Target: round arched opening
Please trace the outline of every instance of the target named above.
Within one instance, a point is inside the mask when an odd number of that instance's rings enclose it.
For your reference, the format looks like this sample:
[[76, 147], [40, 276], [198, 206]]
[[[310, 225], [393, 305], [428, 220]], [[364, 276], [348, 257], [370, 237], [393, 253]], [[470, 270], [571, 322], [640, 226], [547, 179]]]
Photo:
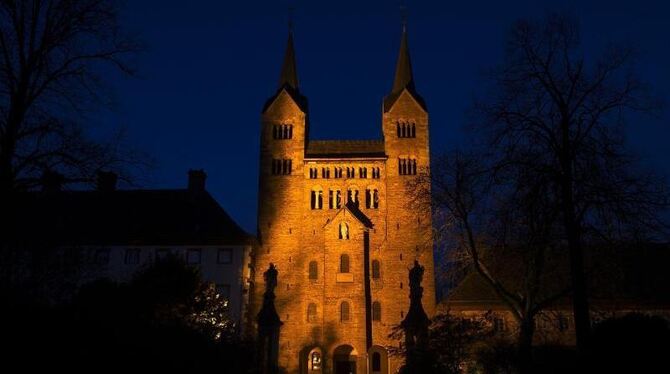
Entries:
[[380, 346], [372, 346], [368, 353], [368, 372], [371, 374], [389, 374], [388, 354], [385, 348]]
[[352, 346], [348, 345], [341, 345], [334, 349], [333, 355], [334, 373], [337, 374], [356, 374], [356, 362], [357, 354], [355, 350]]

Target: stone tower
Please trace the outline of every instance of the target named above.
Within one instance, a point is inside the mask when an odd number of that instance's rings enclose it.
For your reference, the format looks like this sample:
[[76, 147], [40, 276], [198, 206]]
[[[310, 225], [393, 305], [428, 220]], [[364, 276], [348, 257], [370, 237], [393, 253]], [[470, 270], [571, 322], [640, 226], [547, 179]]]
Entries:
[[[429, 169], [428, 115], [425, 103], [415, 88], [406, 33], [404, 26], [392, 89], [383, 101], [382, 126], [383, 139], [367, 140], [310, 140], [307, 98], [299, 90], [293, 35], [290, 31], [277, 91], [266, 102], [261, 115], [261, 138], [258, 219], [259, 244], [254, 253], [255, 269], [266, 269], [274, 262], [279, 272], [275, 304], [282, 325], [279, 340], [279, 366], [291, 373], [392, 373], [402, 364], [399, 358], [389, 356], [385, 347], [396, 346], [401, 342], [389, 338], [392, 329], [400, 324], [409, 308], [407, 273], [417, 259], [425, 267], [424, 306], [430, 317], [435, 310], [435, 293], [431, 228], [431, 212], [410, 209], [406, 183]], [[251, 316], [260, 308], [265, 287], [262, 275], [256, 272], [253, 291]]]

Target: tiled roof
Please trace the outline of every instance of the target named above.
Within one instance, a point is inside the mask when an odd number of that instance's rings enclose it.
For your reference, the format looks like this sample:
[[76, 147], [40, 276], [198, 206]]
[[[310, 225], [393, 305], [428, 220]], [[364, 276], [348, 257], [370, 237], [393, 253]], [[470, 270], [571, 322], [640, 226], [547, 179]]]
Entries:
[[351, 157], [385, 157], [384, 144], [384, 140], [309, 140], [306, 151], [306, 158], [328, 158]]
[[69, 191], [22, 193], [15, 199], [17, 211], [12, 232], [18, 240], [57, 245], [214, 245], [240, 245], [252, 243], [254, 239], [239, 226], [212, 197], [209, 192], [185, 189], [166, 189], [160, 190]]
[[[606, 305], [616, 304], [621, 305], [650, 305], [670, 307], [670, 276], [665, 268], [670, 259], [670, 246], [663, 244], [646, 244], [648, 245], [614, 250], [608, 249], [590, 250], [586, 260], [587, 264], [586, 274], [589, 284], [588, 289], [592, 303]], [[477, 273], [471, 270], [457, 286], [450, 290], [444, 303], [448, 306], [463, 305], [490, 307], [503, 304], [490, 285]], [[555, 294], [569, 285], [569, 269], [562, 272], [556, 272], [550, 280], [545, 280], [539, 292], [539, 297], [548, 297]], [[517, 271], [512, 270], [497, 278], [509, 290], [515, 292], [521, 289], [521, 277]], [[569, 295], [555, 302], [558, 305], [569, 305], [571, 301]]]

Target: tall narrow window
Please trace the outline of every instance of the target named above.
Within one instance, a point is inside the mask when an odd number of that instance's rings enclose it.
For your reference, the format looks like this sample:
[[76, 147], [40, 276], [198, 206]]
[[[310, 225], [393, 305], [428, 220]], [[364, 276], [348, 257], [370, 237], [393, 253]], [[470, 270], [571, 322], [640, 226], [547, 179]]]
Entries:
[[372, 208], [374, 209], [378, 209], [379, 207], [379, 193], [377, 189], [373, 189], [372, 194]]
[[322, 178], [326, 179], [330, 178], [330, 169], [328, 168], [322, 168]]
[[374, 352], [372, 356], [372, 371], [375, 372], [380, 372], [381, 370], [381, 354], [378, 352]]
[[350, 260], [348, 255], [343, 253], [340, 257], [340, 273], [349, 273], [350, 271]]
[[371, 172], [372, 174], [372, 178], [375, 179], [379, 179], [380, 177], [380, 168], [376, 167], [373, 167]]
[[287, 124], [283, 124], [285, 125], [274, 125], [273, 128], [273, 139], [279, 140], [284, 139], [292, 139], [293, 133], [293, 125]]
[[376, 301], [372, 303], [372, 320], [375, 321], [381, 321], [381, 306], [380, 302]]
[[349, 188], [347, 192], [347, 203], [350, 203], [355, 205], [356, 206], [360, 205], [359, 204], [359, 191], [354, 188]]
[[329, 199], [328, 197], [329, 203], [329, 209], [334, 209], [335, 207], [335, 197], [334, 192], [333, 190], [329, 190]]
[[316, 261], [311, 261], [309, 264], [309, 279], [312, 280], [317, 280], [318, 278], [318, 265]]
[[373, 260], [371, 266], [372, 279], [375, 280], [379, 280], [380, 278], [380, 262], [377, 260]]
[[272, 162], [272, 168], [271, 170], [273, 175], [290, 175], [292, 170], [292, 160], [290, 159], [273, 159]]
[[367, 168], [363, 167], [360, 167], [359, 170], [359, 178], [367, 178]]
[[338, 209], [342, 207], [342, 193], [340, 190], [336, 190], [335, 193], [335, 207]]
[[307, 313], [307, 321], [311, 323], [318, 321], [317, 320], [317, 305], [314, 303], [310, 303], [308, 304]]
[[348, 302], [347, 301], [343, 301], [340, 306], [340, 318], [341, 322], [349, 321], [350, 319], [350, 306]]
[[417, 173], [417, 163], [416, 159], [406, 158], [399, 158], [398, 163], [399, 175], [416, 175]]
[[339, 226], [339, 239], [349, 240], [349, 227], [347, 223], [343, 222], [341, 222]]
[[310, 205], [312, 210], [319, 210], [323, 209], [323, 191], [319, 189], [320, 190], [315, 190], [317, 189], [311, 191], [310, 200]]

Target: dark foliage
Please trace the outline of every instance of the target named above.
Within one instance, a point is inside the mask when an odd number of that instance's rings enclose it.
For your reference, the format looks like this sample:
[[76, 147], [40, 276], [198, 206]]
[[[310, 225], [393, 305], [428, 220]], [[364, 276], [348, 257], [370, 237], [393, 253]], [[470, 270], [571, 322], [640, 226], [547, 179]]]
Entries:
[[667, 356], [670, 351], [670, 326], [668, 321], [658, 316], [650, 316], [636, 313], [632, 313], [622, 317], [605, 320], [595, 325], [593, 337], [593, 344], [588, 356], [588, 371], [593, 373], [597, 372], [608, 373], [623, 373], [670, 372], [670, 364]]
[[210, 372], [223, 369], [229, 373], [250, 373], [253, 361], [253, 343], [240, 340], [229, 324], [215, 333], [208, 330], [221, 328], [222, 324], [203, 326], [194, 316], [203, 309], [198, 297], [208, 293], [209, 288], [203, 288], [197, 272], [175, 260], [169, 259], [147, 269], [127, 284], [118, 284], [104, 279], [85, 285], [70, 304], [58, 306], [45, 306], [13, 298], [1, 313], [5, 365], [20, 368], [22, 372], [50, 371], [67, 372], [174, 372], [187, 373]]

